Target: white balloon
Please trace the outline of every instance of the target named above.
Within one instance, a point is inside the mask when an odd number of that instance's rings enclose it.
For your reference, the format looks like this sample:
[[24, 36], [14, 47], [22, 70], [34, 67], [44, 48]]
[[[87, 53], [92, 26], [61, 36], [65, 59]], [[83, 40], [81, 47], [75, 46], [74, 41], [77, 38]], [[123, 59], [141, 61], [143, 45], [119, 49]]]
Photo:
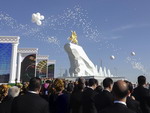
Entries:
[[36, 14], [34, 12], [32, 15], [32, 22], [35, 23], [36, 21]]
[[42, 15], [38, 12], [35, 14], [38, 16]]
[[44, 16], [42, 14], [40, 17], [40, 20], [44, 20]]
[[36, 15], [36, 20], [40, 20], [41, 18], [41, 16], [37, 14]]
[[115, 58], [116, 57], [112, 55], [111, 57], [110, 55], [110, 59], [114, 60]]
[[135, 52], [131, 52], [131, 55], [134, 56], [137, 54]]
[[37, 22], [36, 20], [36, 24], [40, 26], [42, 23], [39, 19]]
[[36, 18], [36, 14], [34, 12], [32, 15], [33, 20], [34, 19]]

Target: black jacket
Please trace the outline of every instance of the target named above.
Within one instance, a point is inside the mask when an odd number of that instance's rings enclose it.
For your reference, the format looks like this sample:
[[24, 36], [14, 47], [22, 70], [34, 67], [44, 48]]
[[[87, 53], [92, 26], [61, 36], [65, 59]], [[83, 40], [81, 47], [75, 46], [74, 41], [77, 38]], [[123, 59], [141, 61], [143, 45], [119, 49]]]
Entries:
[[13, 97], [10, 96], [6, 96], [0, 105], [0, 113], [11, 113], [11, 106], [13, 101]]
[[137, 113], [133, 111], [128, 108], [127, 107], [126, 105], [118, 103], [113, 104], [111, 107], [106, 108], [103, 110], [98, 113]]
[[103, 90], [101, 94], [96, 95], [95, 99], [95, 103], [97, 110], [97, 111], [101, 111], [102, 109], [106, 109], [105, 108], [110, 106], [113, 105], [114, 98], [112, 94], [108, 91], [107, 90]]
[[148, 103], [150, 103], [149, 98], [150, 98], [150, 94], [149, 90], [145, 88], [142, 86], [137, 86], [139, 87], [135, 88], [132, 95], [134, 96], [136, 100], [140, 102], [140, 106], [143, 113], [150, 113], [150, 107]]
[[134, 100], [130, 97], [127, 97], [127, 102], [126, 100], [127, 107], [136, 112], [137, 113], [142, 113], [140, 106], [140, 103], [138, 101]]
[[49, 106], [47, 101], [42, 98], [37, 94], [31, 93], [28, 92], [27, 94], [23, 95], [20, 96], [15, 98], [13, 101], [12, 105], [12, 109], [11, 113], [49, 113]]
[[87, 89], [83, 91], [82, 100], [83, 113], [97, 113], [96, 106], [95, 108], [95, 103], [94, 98], [95, 100], [96, 93], [93, 89], [89, 88], [87, 88]]
[[80, 91], [76, 92], [74, 92], [71, 94], [70, 103], [71, 109], [71, 113], [82, 113], [82, 92]]

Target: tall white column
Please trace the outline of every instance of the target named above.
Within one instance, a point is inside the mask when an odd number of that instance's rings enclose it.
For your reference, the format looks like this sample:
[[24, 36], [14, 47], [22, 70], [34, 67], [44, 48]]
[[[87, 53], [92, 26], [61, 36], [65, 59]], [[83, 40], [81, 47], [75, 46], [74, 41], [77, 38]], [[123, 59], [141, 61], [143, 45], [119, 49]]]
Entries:
[[18, 59], [17, 63], [18, 61], [17, 68], [17, 83], [20, 83], [20, 78], [21, 74], [20, 76], [21, 72], [21, 64], [22, 58], [21, 53], [18, 53]]
[[14, 43], [12, 45], [12, 51], [11, 64], [11, 68], [10, 72], [9, 83], [15, 83], [16, 76], [16, 72], [17, 66], [16, 68], [17, 54], [17, 48], [18, 44]]

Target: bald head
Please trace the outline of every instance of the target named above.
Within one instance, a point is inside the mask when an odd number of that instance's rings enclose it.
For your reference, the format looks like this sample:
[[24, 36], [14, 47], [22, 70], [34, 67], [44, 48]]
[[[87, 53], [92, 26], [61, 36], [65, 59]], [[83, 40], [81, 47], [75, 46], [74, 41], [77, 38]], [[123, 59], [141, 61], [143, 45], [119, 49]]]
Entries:
[[114, 95], [117, 99], [122, 99], [126, 97], [127, 97], [128, 93], [128, 86], [124, 81], [120, 80], [116, 82], [115, 82], [113, 87], [113, 91]]

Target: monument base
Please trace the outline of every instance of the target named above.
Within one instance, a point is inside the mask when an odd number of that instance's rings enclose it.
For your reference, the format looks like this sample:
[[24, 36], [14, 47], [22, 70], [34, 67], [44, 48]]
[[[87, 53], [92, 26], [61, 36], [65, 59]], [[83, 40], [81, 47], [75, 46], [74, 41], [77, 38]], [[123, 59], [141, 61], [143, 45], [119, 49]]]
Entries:
[[[94, 78], [98, 80], [99, 84], [103, 83], [101, 82], [107, 77], [97, 76], [80, 76], [86, 80], [90, 80], [88, 79]], [[77, 79], [81, 77], [57, 77], [59, 78], [71, 81], [74, 81], [79, 80]], [[114, 82], [118, 80], [125, 80], [125, 77], [110, 77], [108, 78], [112, 78], [112, 79]]]

